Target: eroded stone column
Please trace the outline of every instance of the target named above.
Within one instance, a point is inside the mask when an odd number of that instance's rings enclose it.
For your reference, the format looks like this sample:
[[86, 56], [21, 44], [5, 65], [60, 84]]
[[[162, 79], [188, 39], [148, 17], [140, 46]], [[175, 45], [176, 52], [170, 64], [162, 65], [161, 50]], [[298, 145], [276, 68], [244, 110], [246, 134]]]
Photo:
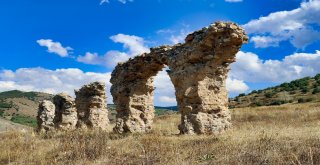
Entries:
[[169, 75], [175, 87], [177, 100], [180, 112], [181, 112], [181, 124], [179, 125], [179, 129], [182, 134], [216, 134], [225, 130], [231, 126], [231, 116], [228, 107], [228, 94], [226, 88], [226, 81], [230, 63], [235, 62], [235, 56], [242, 44], [248, 40], [242, 28], [233, 23], [218, 22], [208, 27], [193, 33], [187, 36], [185, 45], [177, 49], [181, 49], [178, 54], [175, 54], [169, 62], [170, 70]]
[[54, 120], [56, 128], [60, 130], [72, 130], [76, 128], [77, 120], [77, 110], [76, 110], [74, 98], [73, 98], [66, 93], [59, 93], [61, 94], [57, 94], [53, 99], [53, 101], [55, 105], [55, 120]]
[[[164, 63], [166, 63], [166, 59], [163, 53], [168, 49], [165, 47], [160, 47], [156, 49], [152, 49], [150, 54], [144, 54], [133, 59], [131, 59], [126, 63], [118, 65], [112, 74], [111, 82], [113, 85], [111, 88], [111, 92], [113, 96], [113, 100], [116, 105], [117, 114], [116, 125], [114, 131], [119, 133], [130, 132], [147, 132], [151, 130], [154, 116], [154, 109], [153, 100], [154, 90], [153, 77], [164, 67]], [[156, 54], [157, 58], [153, 58]]]
[[106, 102], [105, 84], [101, 82], [94, 82], [87, 85], [85, 85], [80, 89], [75, 91], [76, 97], [76, 101], [75, 99], [77, 109], [78, 111], [78, 121], [77, 126], [81, 128], [99, 128], [103, 130], [106, 130], [109, 124], [108, 114]]
[[48, 131], [53, 130], [55, 126], [54, 124], [55, 110], [55, 106], [51, 101], [45, 100], [41, 102], [40, 103], [38, 109], [37, 121], [38, 127], [38, 131], [42, 132], [43, 131]]

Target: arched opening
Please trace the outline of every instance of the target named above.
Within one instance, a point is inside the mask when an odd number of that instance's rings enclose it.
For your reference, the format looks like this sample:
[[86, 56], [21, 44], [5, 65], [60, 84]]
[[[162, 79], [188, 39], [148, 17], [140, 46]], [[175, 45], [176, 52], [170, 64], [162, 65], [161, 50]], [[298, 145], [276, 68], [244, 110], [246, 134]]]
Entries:
[[154, 130], [162, 132], [166, 134], [177, 134], [179, 133], [178, 126], [180, 122], [179, 117], [178, 119], [176, 115], [170, 115], [177, 111], [178, 113], [177, 100], [176, 102], [175, 90], [174, 86], [168, 74], [169, 69], [170, 68], [166, 67], [156, 75], [154, 83], [155, 87], [154, 96], [155, 114], [159, 116], [166, 116], [167, 120], [155, 120], [155, 125], [154, 123], [153, 130]]

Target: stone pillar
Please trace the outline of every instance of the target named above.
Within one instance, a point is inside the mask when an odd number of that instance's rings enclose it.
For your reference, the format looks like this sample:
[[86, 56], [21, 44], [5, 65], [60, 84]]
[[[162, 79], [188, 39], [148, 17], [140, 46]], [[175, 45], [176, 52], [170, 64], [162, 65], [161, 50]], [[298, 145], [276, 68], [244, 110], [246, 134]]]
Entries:
[[169, 61], [170, 70], [169, 75], [175, 87], [178, 106], [181, 113], [181, 123], [179, 126], [180, 134], [217, 134], [225, 130], [231, 126], [231, 116], [228, 107], [228, 94], [226, 88], [226, 81], [230, 64], [235, 61], [235, 56], [243, 43], [247, 42], [248, 39], [242, 28], [233, 23], [218, 22], [208, 27], [187, 36], [184, 48]]
[[74, 98], [65, 93], [59, 93], [61, 94], [57, 94], [53, 99], [55, 106], [55, 125], [57, 129], [62, 130], [72, 130], [76, 128], [77, 120], [77, 110], [76, 110]]
[[105, 84], [100, 82], [94, 82], [87, 85], [85, 85], [80, 89], [75, 91], [76, 97], [76, 101], [75, 99], [77, 109], [78, 111], [78, 120], [77, 127], [84, 128], [98, 128], [104, 130], [106, 130], [109, 124], [108, 114], [106, 102]]
[[[143, 54], [133, 59], [130, 59], [127, 63], [118, 65], [112, 74], [111, 82], [113, 85], [111, 88], [111, 92], [113, 96], [113, 100], [116, 105], [117, 114], [116, 118], [116, 125], [113, 130], [118, 133], [123, 133], [128, 132], [132, 133], [137, 132], [143, 133], [151, 131], [155, 111], [153, 103], [154, 87], [154, 76], [164, 67], [164, 63], [161, 60], [165, 61], [167, 59], [161, 59], [162, 55], [161, 52], [167, 51], [166, 47], [160, 47], [162, 48], [152, 49], [150, 54]], [[158, 58], [154, 58], [153, 55], [157, 55]]]
[[40, 103], [38, 109], [37, 121], [38, 127], [38, 131], [49, 131], [54, 129], [54, 124], [55, 110], [55, 106], [51, 101], [45, 100], [41, 102]]

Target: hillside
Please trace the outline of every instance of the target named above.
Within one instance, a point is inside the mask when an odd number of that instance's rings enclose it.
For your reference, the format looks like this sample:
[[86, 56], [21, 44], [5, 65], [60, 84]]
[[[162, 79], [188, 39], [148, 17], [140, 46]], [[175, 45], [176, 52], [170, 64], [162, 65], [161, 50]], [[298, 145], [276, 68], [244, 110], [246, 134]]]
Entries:
[[51, 100], [53, 96], [49, 94], [45, 93], [37, 92], [24, 92], [16, 90], [12, 90], [14, 91], [9, 91], [0, 93], [0, 117], [2, 117], [8, 120], [10, 120], [14, 122], [23, 124], [31, 126], [35, 126], [36, 122], [35, 120], [37, 112], [39, 102], [43, 100]]
[[289, 103], [299, 103], [312, 102], [316, 102], [320, 101], [320, 73], [314, 77], [307, 77], [300, 79], [295, 80], [288, 83], [284, 83], [274, 87], [267, 88], [263, 90], [255, 90], [248, 94], [241, 94], [233, 99], [230, 99], [229, 108], [243, 107], [266, 106], [275, 105], [279, 105]]

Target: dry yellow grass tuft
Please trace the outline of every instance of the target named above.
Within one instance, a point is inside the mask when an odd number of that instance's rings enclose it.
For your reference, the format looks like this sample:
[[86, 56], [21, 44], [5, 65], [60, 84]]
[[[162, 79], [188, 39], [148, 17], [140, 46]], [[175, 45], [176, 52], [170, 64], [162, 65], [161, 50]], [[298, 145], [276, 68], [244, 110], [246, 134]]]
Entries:
[[232, 110], [233, 116], [233, 128], [222, 134], [216, 137], [208, 136], [179, 136], [177, 126], [181, 120], [179, 115], [162, 116], [156, 119], [154, 125], [154, 131], [149, 134], [143, 134], [121, 135], [96, 131], [90, 131], [84, 132], [78, 131], [63, 133], [42, 135], [38, 135], [31, 133], [23, 133], [13, 132], [0, 134], [0, 144], [1, 148], [0, 157], [0, 164], [320, 164], [320, 103], [311, 103], [307, 104], [295, 104], [271, 107], [247, 108], [236, 109]]

